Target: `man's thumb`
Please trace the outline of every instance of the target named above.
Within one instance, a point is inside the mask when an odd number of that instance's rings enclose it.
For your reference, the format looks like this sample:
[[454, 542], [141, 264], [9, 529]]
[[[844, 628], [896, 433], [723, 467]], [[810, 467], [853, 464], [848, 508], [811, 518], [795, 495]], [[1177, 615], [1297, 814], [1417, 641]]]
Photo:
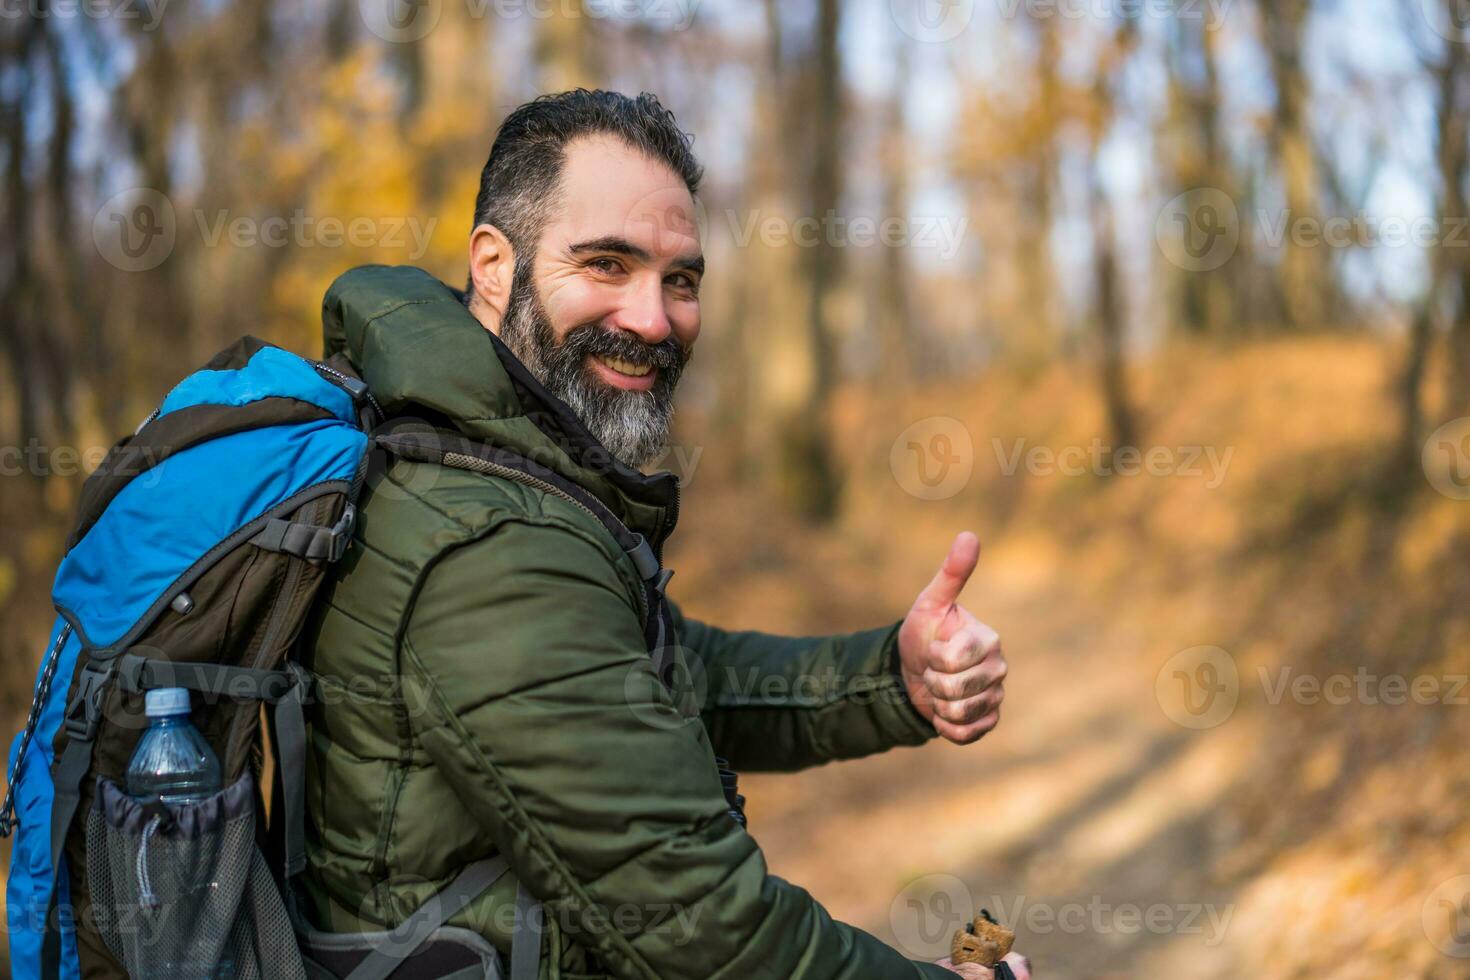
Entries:
[[980, 551], [980, 545], [977, 535], [965, 530], [956, 536], [943, 563], [933, 578], [923, 589], [915, 603], [916, 607], [936, 610], [947, 608], [955, 603], [970, 576], [976, 567]]

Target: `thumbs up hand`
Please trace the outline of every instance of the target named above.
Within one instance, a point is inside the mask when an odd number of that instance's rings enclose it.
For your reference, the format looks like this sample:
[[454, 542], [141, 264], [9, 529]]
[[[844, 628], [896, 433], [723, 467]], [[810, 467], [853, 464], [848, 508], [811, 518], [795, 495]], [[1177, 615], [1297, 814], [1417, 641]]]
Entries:
[[909, 698], [922, 716], [933, 724], [940, 735], [956, 744], [971, 744], [997, 725], [1007, 667], [998, 634], [957, 603], [959, 595], [977, 565], [980, 547], [976, 535], [964, 531], [956, 537], [940, 569], [916, 599], [901, 626], [898, 639], [901, 673]]

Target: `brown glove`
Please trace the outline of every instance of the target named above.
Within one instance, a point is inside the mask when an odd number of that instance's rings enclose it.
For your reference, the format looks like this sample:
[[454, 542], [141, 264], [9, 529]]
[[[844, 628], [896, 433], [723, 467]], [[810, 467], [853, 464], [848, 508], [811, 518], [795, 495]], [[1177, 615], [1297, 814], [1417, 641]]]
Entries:
[[1010, 952], [1015, 940], [1015, 933], [999, 924], [985, 908], [962, 929], [956, 931], [952, 939], [951, 959], [955, 964], [972, 963], [993, 968]]

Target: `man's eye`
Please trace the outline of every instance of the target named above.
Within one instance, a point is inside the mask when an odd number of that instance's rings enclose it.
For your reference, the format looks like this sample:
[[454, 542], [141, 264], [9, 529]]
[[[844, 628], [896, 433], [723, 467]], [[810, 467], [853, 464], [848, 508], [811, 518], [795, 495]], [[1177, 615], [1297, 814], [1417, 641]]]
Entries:
[[621, 266], [615, 259], [603, 257], [594, 259], [589, 263], [589, 267], [600, 273], [608, 275], [612, 275], [621, 271]]
[[697, 294], [699, 286], [698, 280], [691, 275], [684, 273], [680, 273], [669, 278], [668, 283], [677, 288], [686, 290]]

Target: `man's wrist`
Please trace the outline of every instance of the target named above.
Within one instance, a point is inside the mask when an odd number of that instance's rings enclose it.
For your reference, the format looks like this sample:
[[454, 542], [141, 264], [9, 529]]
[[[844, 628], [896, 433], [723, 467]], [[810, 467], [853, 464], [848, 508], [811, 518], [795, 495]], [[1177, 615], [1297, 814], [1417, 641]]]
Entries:
[[885, 646], [885, 663], [887, 672], [893, 679], [893, 696], [902, 701], [895, 714], [901, 716], [904, 726], [912, 730], [912, 738], [904, 740], [905, 744], [919, 744], [937, 736], [937, 731], [931, 721], [924, 717], [909, 695], [909, 689], [903, 670], [899, 648], [898, 635], [902, 624], [901, 620], [893, 626]]

